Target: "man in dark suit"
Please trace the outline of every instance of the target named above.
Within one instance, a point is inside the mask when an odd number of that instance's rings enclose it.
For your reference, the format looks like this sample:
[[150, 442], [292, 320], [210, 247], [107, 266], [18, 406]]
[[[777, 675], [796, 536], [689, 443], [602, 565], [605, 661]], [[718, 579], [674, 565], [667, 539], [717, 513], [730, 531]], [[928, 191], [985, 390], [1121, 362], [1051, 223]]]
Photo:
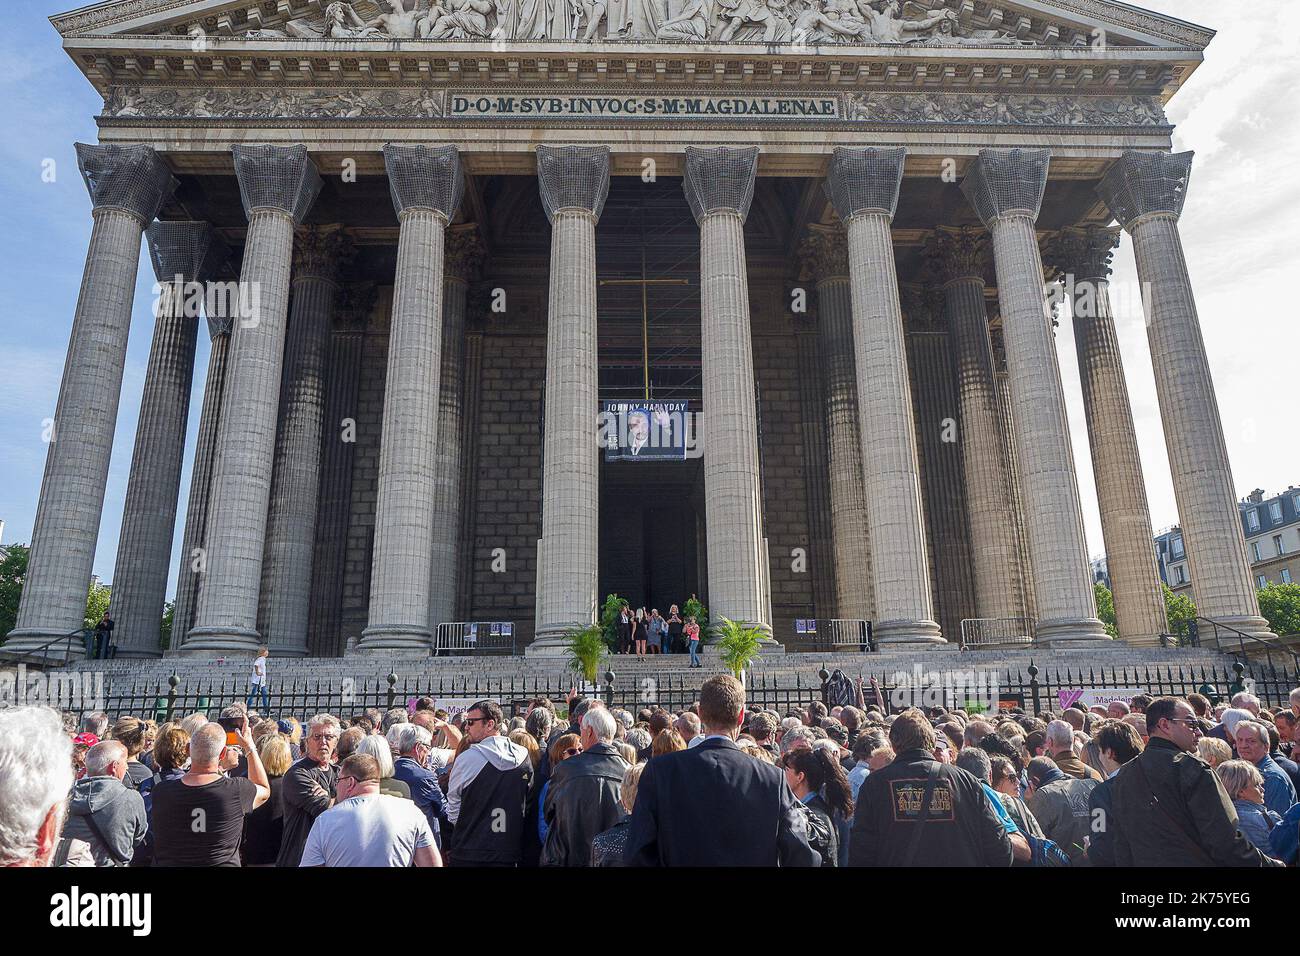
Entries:
[[704, 683], [699, 700], [699, 714], [705, 739], [693, 748], [656, 757], [646, 764], [640, 780], [623, 861], [630, 866], [818, 866], [821, 860], [809, 844], [806, 816], [778, 768], [743, 753], [734, 742], [744, 716], [744, 688], [731, 676], [715, 676]]

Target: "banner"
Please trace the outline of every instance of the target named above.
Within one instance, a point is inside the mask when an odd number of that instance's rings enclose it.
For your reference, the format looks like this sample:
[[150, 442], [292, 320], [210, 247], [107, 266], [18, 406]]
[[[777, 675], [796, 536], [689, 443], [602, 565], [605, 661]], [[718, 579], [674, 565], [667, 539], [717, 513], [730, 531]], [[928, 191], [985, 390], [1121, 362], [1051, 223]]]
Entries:
[[1076, 703], [1081, 703], [1085, 709], [1095, 706], [1106, 706], [1113, 701], [1120, 701], [1131, 706], [1133, 697], [1147, 693], [1147, 690], [1135, 688], [1074, 688], [1058, 690], [1058, 702], [1063, 710]]
[[603, 404], [598, 438], [605, 451], [605, 461], [681, 461], [691, 457], [687, 452], [696, 445], [692, 418], [687, 401], [667, 402], [643, 401], [624, 402], [608, 401]]

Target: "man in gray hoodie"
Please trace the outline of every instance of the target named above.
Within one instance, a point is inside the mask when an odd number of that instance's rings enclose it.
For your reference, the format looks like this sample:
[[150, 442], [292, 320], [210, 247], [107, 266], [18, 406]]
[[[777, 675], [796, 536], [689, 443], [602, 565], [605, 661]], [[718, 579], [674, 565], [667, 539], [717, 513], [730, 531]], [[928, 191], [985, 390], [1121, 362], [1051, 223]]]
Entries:
[[148, 830], [148, 822], [143, 800], [139, 793], [125, 786], [122, 781], [127, 771], [128, 756], [125, 747], [117, 741], [107, 740], [97, 744], [88, 751], [85, 758], [86, 776], [74, 784], [69, 796], [68, 817], [62, 835], [84, 841], [91, 847], [96, 866], [124, 866], [129, 864], [137, 847], [144, 840]]

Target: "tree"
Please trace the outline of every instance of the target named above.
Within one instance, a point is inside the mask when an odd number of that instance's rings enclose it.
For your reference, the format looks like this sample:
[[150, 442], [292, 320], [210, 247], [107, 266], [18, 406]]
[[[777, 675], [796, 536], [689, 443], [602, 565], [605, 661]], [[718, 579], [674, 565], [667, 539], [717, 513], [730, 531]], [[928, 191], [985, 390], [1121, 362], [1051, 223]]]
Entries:
[[1117, 627], [1113, 595], [1110, 589], [1103, 582], [1095, 582], [1094, 590], [1098, 614], [1099, 618], [1102, 622], [1108, 635], [1113, 639], [1118, 639], [1119, 635]]
[[616, 594], [610, 593], [607, 597], [602, 609], [600, 621], [600, 629], [606, 646], [612, 651], [617, 648], [617, 625], [623, 607], [627, 606], [628, 602]]
[[700, 628], [702, 640], [709, 635], [709, 616], [707, 608], [693, 595], [683, 605], [681, 617], [684, 621], [693, 616]]
[[1168, 621], [1172, 632], [1184, 637], [1188, 634], [1190, 623], [1197, 617], [1197, 610], [1195, 605], [1189, 597], [1182, 595], [1176, 595], [1166, 583], [1162, 585], [1164, 594]]
[[738, 680], [743, 680], [743, 673], [752, 661], [758, 658], [761, 636], [758, 628], [735, 622], [723, 616], [717, 628], [717, 638], [715, 642], [721, 660]]
[[111, 594], [111, 586], [92, 582], [89, 589], [84, 621], [84, 626], [93, 629], [100, 620], [109, 609]]
[[588, 627], [571, 630], [566, 636], [566, 647], [570, 669], [580, 673], [589, 684], [595, 684], [599, 665], [607, 650], [602, 630], [597, 624]]
[[29, 557], [29, 548], [24, 545], [16, 544], [6, 547], [0, 555], [0, 641], [16, 626], [17, 615]]
[[175, 604], [174, 601], [167, 601], [164, 606], [160, 630], [161, 638], [160, 646], [162, 650], [167, 650], [170, 648], [174, 619]]
[[1261, 614], [1265, 617], [1274, 633], [1280, 635], [1300, 634], [1300, 584], [1270, 584], [1257, 591]]

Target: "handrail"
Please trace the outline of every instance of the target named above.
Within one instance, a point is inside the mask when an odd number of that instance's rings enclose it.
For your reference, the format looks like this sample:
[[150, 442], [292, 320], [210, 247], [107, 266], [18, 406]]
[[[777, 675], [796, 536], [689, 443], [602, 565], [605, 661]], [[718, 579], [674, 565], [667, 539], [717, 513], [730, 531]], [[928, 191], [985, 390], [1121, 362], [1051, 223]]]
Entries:
[[1221, 652], [1223, 651], [1223, 643], [1219, 635], [1220, 628], [1236, 636], [1239, 654], [1244, 658], [1248, 658], [1247, 641], [1264, 648], [1264, 654], [1270, 668], [1275, 666], [1272, 657], [1273, 650], [1290, 656], [1293, 668], [1300, 674], [1300, 654], [1277, 641], [1266, 639], [1221, 622], [1197, 615], [1193, 620], [1205, 622], [1214, 628], [1215, 648]]
[[[47, 664], [51, 655], [44, 653], [57, 644], [67, 642], [68, 648], [63, 657], [63, 663], [67, 664], [72, 658], [71, 650], [73, 638], [80, 638], [84, 643], [86, 634], [91, 628], [82, 627], [59, 636], [33, 649], [25, 651], [14, 650], [7, 652], [14, 655], [16, 659], [23, 660], [40, 656], [40, 664]], [[5, 653], [4, 645], [0, 645], [0, 655]]]

